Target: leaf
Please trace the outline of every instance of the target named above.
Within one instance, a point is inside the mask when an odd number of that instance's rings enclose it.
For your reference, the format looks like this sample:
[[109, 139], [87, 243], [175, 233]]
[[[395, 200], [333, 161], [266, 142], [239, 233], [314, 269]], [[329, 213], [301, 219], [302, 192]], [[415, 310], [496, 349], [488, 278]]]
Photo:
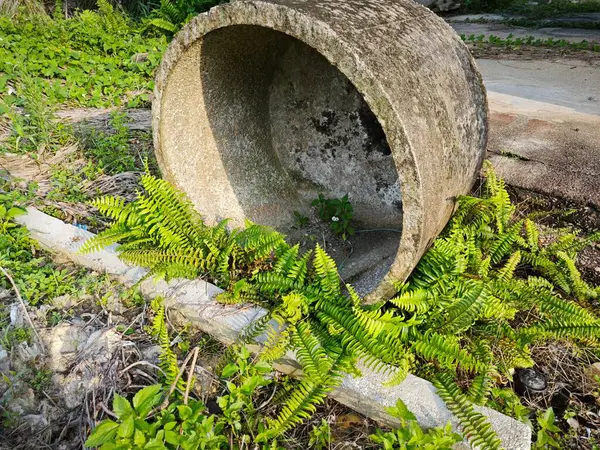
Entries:
[[177, 407], [179, 414], [180, 419], [185, 421], [187, 419], [191, 416], [193, 412], [191, 408], [189, 406], [185, 405], [178, 405]]
[[119, 424], [111, 420], [107, 419], [99, 423], [93, 431], [86, 441], [84, 445], [89, 448], [98, 447], [101, 445], [114, 439], [117, 433], [118, 427], [119, 429]]
[[124, 420], [120, 425], [118, 429], [118, 436], [124, 438], [128, 438], [132, 436], [134, 432], [134, 420], [133, 416], [130, 416]]
[[397, 418], [402, 419], [408, 421], [417, 421], [416, 417], [408, 408], [404, 402], [399, 398], [396, 403], [395, 407], [389, 407], [385, 410], [391, 415]]
[[165, 441], [170, 444], [177, 446], [180, 442], [180, 437], [179, 433], [172, 431], [168, 430], [170, 431], [165, 431]]
[[13, 218], [17, 216], [22, 215], [26, 213], [26, 211], [24, 208], [18, 207], [11, 207], [6, 214], [5, 218], [6, 217], [9, 218]]
[[230, 363], [225, 366], [222, 371], [221, 376], [223, 378], [228, 378], [235, 374], [238, 370], [239, 369], [237, 365], [233, 363]]
[[134, 444], [141, 447], [142, 446], [146, 443], [146, 439], [143, 432], [139, 429], [135, 429], [134, 436]]
[[133, 407], [140, 417], [145, 417], [151, 410], [160, 400], [160, 392], [163, 385], [157, 384], [155, 385], [147, 386], [136, 393], [133, 399]]
[[113, 411], [118, 418], [123, 419], [129, 415], [133, 412], [133, 410], [128, 400], [116, 393], [115, 394], [113, 400]]
[[159, 18], [156, 18], [148, 22], [152, 25], [160, 29], [173, 33], [177, 31], [177, 26], [167, 20]]

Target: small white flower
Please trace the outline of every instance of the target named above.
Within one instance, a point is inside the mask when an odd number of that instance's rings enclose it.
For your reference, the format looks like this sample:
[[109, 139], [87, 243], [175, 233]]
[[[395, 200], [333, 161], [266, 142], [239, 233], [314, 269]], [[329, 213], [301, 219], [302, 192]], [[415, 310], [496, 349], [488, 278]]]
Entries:
[[331, 220], [334, 222], [338, 222], [340, 219], [336, 216], [332, 216]]

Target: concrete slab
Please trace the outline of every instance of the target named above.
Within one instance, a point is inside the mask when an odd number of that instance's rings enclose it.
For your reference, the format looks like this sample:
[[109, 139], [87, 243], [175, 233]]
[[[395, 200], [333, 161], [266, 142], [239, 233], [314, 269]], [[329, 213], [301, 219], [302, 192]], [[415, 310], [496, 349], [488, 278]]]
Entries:
[[[389, 425], [398, 424], [397, 420], [385, 412], [385, 407], [394, 405], [397, 399], [401, 398], [416, 416], [419, 423], [425, 427], [443, 426], [450, 421], [456, 428], [457, 420], [446, 407], [430, 382], [411, 375], [401, 384], [391, 388], [384, 387], [382, 383], [387, 379], [387, 375], [364, 368], [361, 378], [346, 377], [339, 388], [330, 394], [332, 398], [379, 422]], [[190, 323], [226, 344], [230, 344], [238, 339], [239, 335], [249, 323], [265, 314], [265, 310], [251, 306], [223, 305], [216, 302], [214, 297], [222, 290], [203, 280], [174, 279], [167, 283], [163, 281], [156, 283], [146, 279], [140, 286], [143, 292], [150, 297], [163, 296], [168, 299], [167, 307], [175, 314], [171, 317]], [[31, 236], [47, 249], [67, 257], [83, 266], [112, 275], [128, 286], [138, 283], [146, 273], [145, 268], [131, 267], [119, 260], [114, 247], [108, 247], [98, 252], [82, 255], [77, 252], [83, 242], [93, 234], [45, 214], [34, 208], [28, 208], [27, 214], [17, 218], [18, 222], [29, 229]], [[531, 445], [531, 432], [528, 426], [490, 408], [478, 407], [479, 412], [487, 416], [506, 450], [528, 450]], [[293, 354], [289, 354], [277, 365], [278, 369], [293, 376], [299, 376], [301, 372]], [[463, 444], [462, 449], [469, 447]]]
[[490, 91], [490, 132], [488, 146], [488, 157], [495, 167], [499, 176], [503, 177], [508, 184], [546, 194], [600, 207], [600, 117], [576, 112], [565, 108], [556, 108], [552, 111], [554, 105], [496, 93]]

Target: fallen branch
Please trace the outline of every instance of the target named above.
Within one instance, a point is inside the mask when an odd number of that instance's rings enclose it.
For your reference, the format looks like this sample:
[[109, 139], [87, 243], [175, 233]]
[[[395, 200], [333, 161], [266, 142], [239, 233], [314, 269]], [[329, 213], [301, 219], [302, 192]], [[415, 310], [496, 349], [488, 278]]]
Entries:
[[193, 351], [193, 357], [192, 362], [190, 368], [188, 372], [188, 378], [186, 386], [186, 388], [183, 401], [184, 405], [187, 405], [188, 401], [189, 393], [192, 382], [193, 377], [197, 359], [199, 351], [199, 347], [195, 347]]
[[7, 271], [0, 265], [0, 270], [6, 277], [10, 282], [21, 305], [23, 309], [26, 318], [30, 326], [38, 341], [41, 348], [42, 352], [45, 352], [45, 348], [43, 342], [41, 338], [37, 332], [36, 328], [27, 310], [26, 305], [13, 279]]
[[169, 404], [169, 399], [176, 387], [179, 380], [183, 374], [188, 363], [191, 358], [192, 358], [193, 354], [197, 355], [198, 347], [195, 347], [193, 351], [189, 353], [182, 364], [180, 369], [177, 375], [173, 381], [167, 394], [159, 409], [164, 410]]

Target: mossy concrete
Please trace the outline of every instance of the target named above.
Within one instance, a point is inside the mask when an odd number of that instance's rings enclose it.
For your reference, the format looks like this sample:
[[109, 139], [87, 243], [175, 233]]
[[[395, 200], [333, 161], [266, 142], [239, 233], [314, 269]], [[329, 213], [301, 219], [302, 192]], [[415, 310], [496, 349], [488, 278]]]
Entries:
[[185, 192], [209, 223], [230, 217], [233, 225], [242, 225], [245, 218], [286, 231], [293, 224], [294, 210], [305, 211], [319, 192], [331, 197], [349, 193], [361, 228], [389, 227], [403, 230], [394, 245], [395, 256], [391, 262], [383, 257], [390, 249], [382, 249], [381, 268], [370, 272], [368, 301], [389, 297], [395, 292], [391, 281], [406, 279], [453, 212], [456, 196], [469, 192], [483, 160], [487, 134], [487, 107], [484, 87], [468, 50], [451, 28], [428, 9], [410, 0], [274, 0], [266, 1], [238, 1], [215, 8], [194, 18], [172, 41], [157, 72], [153, 110], [153, 129], [156, 154], [164, 176]]

